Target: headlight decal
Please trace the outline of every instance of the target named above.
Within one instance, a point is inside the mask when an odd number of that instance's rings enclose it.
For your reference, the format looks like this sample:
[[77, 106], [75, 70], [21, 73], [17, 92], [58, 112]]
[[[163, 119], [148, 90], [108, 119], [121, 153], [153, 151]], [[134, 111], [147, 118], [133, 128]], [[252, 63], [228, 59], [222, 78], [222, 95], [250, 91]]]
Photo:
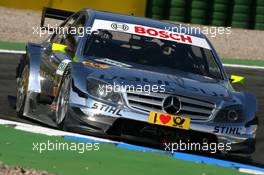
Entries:
[[114, 103], [120, 105], [124, 104], [123, 103], [123, 100], [121, 92], [117, 92], [113, 91], [112, 85], [109, 84], [105, 82], [95, 78], [88, 78], [87, 81], [87, 88], [88, 94], [98, 99]]
[[229, 106], [222, 109], [218, 112], [214, 120], [214, 122], [223, 123], [240, 123], [244, 121], [245, 119], [243, 112], [242, 107], [241, 105], [231, 105], [233, 106]]

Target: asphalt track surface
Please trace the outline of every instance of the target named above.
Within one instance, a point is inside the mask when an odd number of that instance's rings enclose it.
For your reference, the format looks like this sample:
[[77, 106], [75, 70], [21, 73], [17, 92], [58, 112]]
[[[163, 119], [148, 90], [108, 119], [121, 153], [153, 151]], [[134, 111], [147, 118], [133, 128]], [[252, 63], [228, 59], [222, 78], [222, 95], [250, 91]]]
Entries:
[[[259, 118], [259, 128], [257, 134], [256, 151], [253, 156], [253, 161], [264, 165], [264, 152], [263, 154], [264, 148], [264, 69], [260, 70], [254, 69], [243, 68], [225, 67], [228, 74], [242, 75], [246, 77], [246, 80], [244, 86], [239, 85], [239, 86], [234, 87], [238, 90], [248, 91], [254, 93], [257, 97], [259, 108], [258, 116]], [[8, 96], [16, 96], [16, 89], [15, 70], [21, 55], [17, 54], [0, 53], [0, 118], [5, 119], [27, 123], [38, 125], [43, 125], [37, 122], [27, 119], [22, 119], [17, 117], [15, 111], [9, 104], [8, 100]]]

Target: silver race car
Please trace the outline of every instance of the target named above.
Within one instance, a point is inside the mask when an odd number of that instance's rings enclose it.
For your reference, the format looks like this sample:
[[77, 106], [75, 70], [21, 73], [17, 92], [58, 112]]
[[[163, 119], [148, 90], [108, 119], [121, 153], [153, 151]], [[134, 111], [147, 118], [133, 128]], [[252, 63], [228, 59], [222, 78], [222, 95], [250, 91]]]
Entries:
[[230, 83], [240, 83], [245, 78], [238, 76], [232, 76], [228, 77], [216, 52], [211, 44], [203, 34], [181, 29], [179, 25], [144, 18], [85, 9], [75, 13], [46, 8], [42, 13], [42, 28], [46, 17], [59, 19], [64, 21], [59, 27], [53, 30], [53, 34], [45, 41], [40, 44], [28, 43], [26, 53], [22, 58], [17, 68], [17, 97], [16, 108], [18, 116], [23, 116], [31, 118], [55, 127], [87, 134], [102, 134], [108, 136], [113, 136], [155, 145], [166, 145], [167, 150], [176, 149], [171, 146], [177, 143], [209, 145], [213, 143], [218, 144], [218, 151], [222, 153], [252, 154], [255, 149], [255, 138], [258, 122], [256, 114], [257, 110], [256, 97], [248, 92], [236, 92]]

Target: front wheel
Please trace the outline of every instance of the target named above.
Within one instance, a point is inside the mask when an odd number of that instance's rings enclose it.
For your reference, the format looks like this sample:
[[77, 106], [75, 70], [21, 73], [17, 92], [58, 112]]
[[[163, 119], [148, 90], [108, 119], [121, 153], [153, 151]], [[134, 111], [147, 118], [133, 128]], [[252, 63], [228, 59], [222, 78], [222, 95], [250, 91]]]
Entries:
[[27, 92], [29, 80], [29, 66], [27, 65], [20, 65], [23, 66], [22, 71], [22, 72], [17, 79], [17, 89], [16, 98], [17, 96], [16, 104], [16, 108], [17, 116], [19, 117], [23, 117], [23, 115], [25, 104], [26, 99], [27, 95]]
[[56, 112], [55, 114], [56, 118], [56, 122], [58, 126], [60, 129], [64, 129], [64, 121], [66, 117], [68, 110], [69, 97], [70, 93], [71, 83], [71, 79], [70, 72], [67, 72], [64, 76], [62, 80], [58, 95], [57, 99], [56, 108]]

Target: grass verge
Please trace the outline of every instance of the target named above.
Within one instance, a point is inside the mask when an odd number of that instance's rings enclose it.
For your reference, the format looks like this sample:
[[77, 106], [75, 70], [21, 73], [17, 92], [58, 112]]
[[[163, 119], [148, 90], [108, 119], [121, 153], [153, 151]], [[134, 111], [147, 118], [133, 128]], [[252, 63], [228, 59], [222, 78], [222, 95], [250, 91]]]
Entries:
[[24, 43], [9, 42], [5, 41], [0, 41], [0, 49], [7, 50], [25, 50], [25, 48], [26, 44]]
[[152, 153], [129, 150], [118, 148], [112, 144], [100, 144], [100, 149], [97, 151], [88, 151], [82, 154], [75, 151], [47, 151], [40, 154], [39, 152], [33, 150], [33, 143], [47, 143], [48, 140], [54, 143], [68, 143], [77, 142], [58, 137], [41, 135], [17, 130], [6, 126], [0, 125], [0, 131], [1, 135], [0, 140], [0, 160], [6, 164], [32, 168], [38, 170], [44, 170], [48, 172], [66, 175], [79, 174], [92, 174], [97, 175], [106, 174], [114, 174], [118, 175], [124, 174], [128, 175], [141, 174], [143, 175], [150, 174], [154, 175], [159, 174], [177, 174], [200, 175], [204, 174], [217, 175], [221, 174], [230, 175], [234, 175], [243, 174], [234, 169], [226, 168], [210, 165], [186, 161], [175, 159], [167, 155], [159, 153]]
[[221, 59], [224, 64], [236, 64], [240, 65], [255, 66], [259, 66], [264, 67], [264, 60], [256, 60], [236, 59], [228, 58], [225, 58]]

